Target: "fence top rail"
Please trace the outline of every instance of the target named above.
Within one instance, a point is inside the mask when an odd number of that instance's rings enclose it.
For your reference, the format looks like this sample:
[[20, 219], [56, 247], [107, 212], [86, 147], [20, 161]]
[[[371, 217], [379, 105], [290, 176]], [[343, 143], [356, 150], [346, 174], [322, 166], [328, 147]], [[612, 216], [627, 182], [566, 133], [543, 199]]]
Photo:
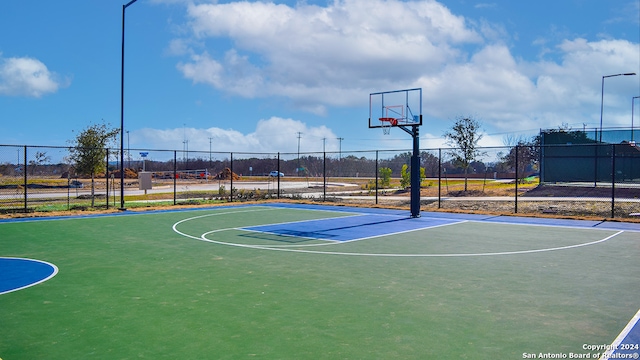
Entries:
[[[189, 150], [190, 151], [171, 149], [131, 148], [124, 150], [130, 153], [142, 151], [147, 152], [165, 152], [183, 154], [181, 153], [216, 155], [239, 155], [274, 156], [272, 157], [283, 156], [303, 155], [342, 154], [389, 153], [411, 152], [411, 148], [399, 149], [382, 149], [356, 150], [324, 151], [288, 152], [255, 152], [227, 151]], [[560, 144], [546, 144], [542, 145], [536, 144], [512, 145], [508, 146], [497, 146], [477, 147], [478, 150], [491, 150], [512, 149], [517, 147], [538, 148], [581, 147], [625, 146], [638, 147], [636, 144], [626, 143], [608, 143]], [[0, 144], [0, 148], [15, 148], [58, 149], [67, 150], [79, 147], [71, 146], [22, 145], [12, 145]], [[462, 149], [458, 147], [449, 147], [445, 148], [420, 148], [420, 152], [455, 151]], [[120, 148], [104, 148], [112, 153], [120, 152]]]

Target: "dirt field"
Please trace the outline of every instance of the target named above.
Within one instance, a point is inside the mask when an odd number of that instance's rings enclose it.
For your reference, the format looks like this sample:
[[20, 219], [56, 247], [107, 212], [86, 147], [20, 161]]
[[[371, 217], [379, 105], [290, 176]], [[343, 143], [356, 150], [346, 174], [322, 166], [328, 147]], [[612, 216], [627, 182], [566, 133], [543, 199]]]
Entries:
[[[482, 189], [477, 183], [469, 187], [467, 193], [463, 189], [463, 185], [458, 184], [449, 187], [449, 192], [444, 186], [441, 190], [442, 201], [432, 200], [421, 200], [421, 211], [438, 211], [504, 215], [532, 216], [600, 220], [611, 220], [611, 188], [597, 188], [528, 184], [519, 186], [517, 208], [514, 195], [515, 191], [513, 184], [500, 186], [493, 185]], [[640, 222], [640, 201], [623, 201], [619, 199], [630, 199], [634, 200], [640, 198], [640, 189], [626, 188], [616, 188], [615, 193], [616, 198], [614, 218], [619, 221]], [[379, 192], [379, 205], [410, 209], [410, 191], [406, 191]], [[421, 197], [438, 197], [438, 187], [428, 188], [421, 188]], [[371, 200], [351, 199], [347, 197], [337, 201], [353, 204], [370, 205]], [[502, 197], [505, 199], [488, 201], [486, 197]], [[540, 201], [539, 197], [548, 197], [550, 201]], [[569, 201], [565, 198], [577, 198]], [[534, 201], [529, 199], [538, 198]], [[402, 199], [398, 200], [399, 195]]]

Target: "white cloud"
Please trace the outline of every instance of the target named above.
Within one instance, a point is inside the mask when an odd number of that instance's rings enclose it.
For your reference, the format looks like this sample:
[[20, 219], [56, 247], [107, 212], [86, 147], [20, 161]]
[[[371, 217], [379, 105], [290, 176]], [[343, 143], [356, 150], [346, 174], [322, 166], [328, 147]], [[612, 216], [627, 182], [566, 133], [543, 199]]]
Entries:
[[[415, 81], [417, 73], [437, 70], [462, 55], [454, 45], [481, 42], [481, 36], [466, 26], [464, 18], [452, 14], [447, 8], [435, 1], [418, 1], [414, 2], [370, 0], [341, 0], [324, 7], [300, 3], [294, 7], [266, 2], [236, 2], [225, 4], [204, 4], [188, 6], [190, 25], [197, 40], [229, 38], [235, 47], [226, 51], [223, 58], [212, 58], [211, 52], [201, 50], [187, 62], [181, 64], [179, 68], [187, 78], [200, 83], [204, 79], [216, 79], [207, 83], [219, 89], [247, 97], [281, 96], [290, 98], [294, 103], [322, 114], [324, 106], [352, 104], [372, 89], [385, 89], [402, 88]], [[219, 66], [202, 66], [214, 60]]]
[[184, 75], [186, 77], [192, 79], [194, 83], [205, 83], [217, 87], [221, 87], [225, 84], [222, 80], [222, 74], [224, 70], [222, 65], [214, 59], [212, 59], [206, 52], [201, 55], [191, 55], [191, 62], [187, 63], [180, 63], [176, 66]]
[[[601, 94], [601, 76], [611, 73], [639, 72], [640, 66], [640, 54], [638, 45], [624, 40], [605, 40], [590, 42], [584, 39], [566, 40], [556, 47], [561, 59], [559, 63], [547, 61], [530, 62], [515, 58], [507, 46], [497, 44], [487, 45], [474, 54], [469, 61], [451, 64], [438, 74], [421, 78], [420, 83], [425, 89], [425, 106], [431, 114], [441, 118], [449, 118], [453, 114], [481, 114], [487, 124], [499, 130], [554, 128], [563, 123], [578, 124], [588, 123], [592, 127], [598, 125]], [[623, 95], [638, 92], [640, 82], [637, 78], [610, 80], [605, 91], [605, 104], [613, 105], [630, 100]], [[617, 113], [608, 113], [606, 126], [629, 126], [628, 111]]]
[[190, 48], [189, 41], [185, 39], [174, 39], [170, 41], [169, 45], [165, 51], [165, 54], [175, 56], [189, 55], [193, 54]]
[[330, 129], [324, 126], [310, 127], [301, 121], [272, 117], [273, 118], [258, 121], [255, 131], [247, 134], [231, 129], [223, 129], [215, 127], [204, 129], [193, 128], [157, 129], [147, 128], [131, 132], [131, 147], [141, 146], [157, 149], [180, 149], [194, 151], [207, 151], [210, 147], [213, 152], [271, 153], [282, 152], [288, 152], [293, 153], [297, 151], [297, 135], [301, 133], [300, 152], [337, 151], [339, 147], [337, 137]]
[[45, 64], [36, 59], [27, 57], [17, 58], [2, 58], [0, 53], [0, 95], [38, 97], [51, 93], [57, 92], [60, 87], [65, 86], [65, 84], [59, 80], [57, 75], [49, 71]]
[[[188, 24], [194, 35], [173, 45], [177, 52], [190, 55], [177, 66], [183, 75], [195, 83], [202, 83], [231, 94], [248, 98], [275, 97], [288, 99], [296, 108], [321, 115], [328, 114], [331, 106], [366, 108], [366, 96], [369, 92], [415, 87], [424, 88], [425, 115], [442, 120], [462, 114], [479, 114], [492, 131], [524, 129], [554, 128], [563, 123], [588, 123], [592, 126], [599, 121], [600, 87], [601, 76], [610, 73], [639, 71], [640, 65], [639, 45], [625, 40], [564, 39], [559, 44], [539, 37], [534, 43], [545, 46], [538, 59], [522, 59], [507, 44], [513, 40], [502, 25], [481, 20], [470, 20], [452, 13], [448, 8], [434, 0], [412, 1], [386, 0], [336, 0], [325, 6], [308, 5], [304, 1], [292, 6], [270, 2], [192, 3], [188, 5]], [[607, 81], [605, 104], [612, 106], [629, 100], [627, 95], [638, 91], [638, 82], [617, 80]], [[627, 122], [628, 112], [606, 111], [607, 126], [624, 126]], [[205, 47], [214, 42], [217, 46]]]
[[479, 9], [486, 8], [494, 8], [498, 5], [495, 3], [479, 3], [474, 6], [474, 7]]

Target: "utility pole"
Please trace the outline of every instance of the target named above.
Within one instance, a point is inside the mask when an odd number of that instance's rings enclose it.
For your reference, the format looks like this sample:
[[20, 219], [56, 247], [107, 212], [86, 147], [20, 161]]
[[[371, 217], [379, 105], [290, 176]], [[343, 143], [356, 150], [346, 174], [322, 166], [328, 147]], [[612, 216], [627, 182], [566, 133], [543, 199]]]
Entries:
[[188, 170], [188, 140], [184, 140], [183, 143], [183, 147], [185, 154], [184, 153], [185, 166], [185, 170]]
[[211, 170], [212, 164], [212, 137], [207, 138], [209, 139], [210, 146], [209, 153], [209, 170]]
[[186, 137], [186, 123], [184, 123], [183, 126], [183, 157], [185, 166], [185, 170], [188, 170], [188, 141]]

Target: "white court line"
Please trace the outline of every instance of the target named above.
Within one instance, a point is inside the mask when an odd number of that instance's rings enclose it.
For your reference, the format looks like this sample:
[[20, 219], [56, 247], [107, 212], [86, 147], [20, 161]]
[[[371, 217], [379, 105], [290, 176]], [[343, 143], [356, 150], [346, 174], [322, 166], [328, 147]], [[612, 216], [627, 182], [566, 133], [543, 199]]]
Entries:
[[[336, 252], [319, 251], [277, 248], [266, 246], [253, 245], [249, 246], [243, 245], [245, 247], [266, 250], [287, 251], [292, 252], [337, 255], [360, 256], [383, 257], [472, 257], [487, 256], [510, 255], [526, 254], [547, 252], [570, 249], [593, 245], [607, 241], [624, 232], [620, 231], [605, 238], [591, 242], [560, 247], [529, 250], [502, 252], [480, 253], [463, 253], [441, 254], [405, 254], [383, 253], [358, 253]], [[224, 243], [230, 245], [236, 245], [229, 243]], [[225, 242], [216, 242], [220, 244]]]
[[[320, 241], [325, 241], [325, 243], [315, 244], [303, 244], [295, 245], [297, 244], [275, 245], [250, 245], [252, 246], [273, 248], [302, 247], [314, 247], [339, 244], [343, 244], [358, 241], [371, 239], [388, 236], [398, 235], [411, 232], [425, 230], [462, 223], [467, 222], [467, 220], [463, 220], [455, 223], [441, 224], [440, 225], [428, 226], [402, 231], [382, 234], [348, 240], [335, 240], [320, 238], [316, 238], [308, 236], [303, 236], [284, 234], [275, 232], [254, 230], [245, 228], [235, 228], [223, 229], [226, 230], [234, 230], [252, 232], [289, 237], [294, 237]], [[200, 236], [206, 238], [207, 235], [217, 231], [212, 231], [203, 234]], [[343, 217], [331, 218], [332, 219], [339, 219]], [[316, 220], [307, 220], [311, 222]], [[321, 219], [325, 221], [329, 219]], [[288, 224], [287, 222], [282, 224]]]
[[460, 224], [468, 222], [468, 220], [458, 220], [460, 221], [449, 220], [454, 222], [449, 223], [430, 226], [426, 226], [421, 228], [412, 229], [398, 232], [389, 233], [377, 235], [344, 241], [341, 243], [347, 243], [351, 242], [372, 239], [392, 235], [398, 235], [402, 234], [416, 231], [427, 230], [447, 226]]
[[[177, 226], [182, 223], [196, 219], [207, 217], [224, 215], [240, 213], [254, 212], [263, 211], [268, 211], [275, 210], [275, 208], [265, 207], [266, 208], [258, 209], [244, 210], [238, 211], [218, 212], [184, 219], [177, 222], [173, 224], [172, 229], [177, 233], [183, 236], [197, 240], [201, 240], [201, 238], [190, 235], [182, 232], [177, 229]], [[229, 229], [224, 229], [227, 230]]]
[[[291, 244], [287, 245], [264, 245], [271, 247], [285, 247], [316, 246], [329, 245], [338, 243], [342, 242], [338, 240], [333, 240], [320, 238], [316, 238], [308, 236], [303, 236], [287, 234], [284, 234], [273, 232], [256, 230], [244, 228], [236, 228], [232, 229], [235, 230], [253, 233], [266, 234], [279, 236], [286, 237], [299, 238], [311, 240], [324, 241], [328, 243], [316, 244], [303, 244], [295, 245]], [[212, 232], [208, 232], [201, 235], [201, 237], [207, 237], [205, 236]], [[288, 224], [287, 222], [283, 224]], [[231, 230], [230, 228], [226, 230]]]
[[[530, 219], [525, 217], [498, 215], [487, 215], [481, 219], [476, 218], [472, 219], [461, 219], [470, 222], [508, 225], [546, 227], [555, 228], [579, 229], [588, 230], [611, 231], [615, 231], [619, 229], [594, 226], [583, 226], [564, 224], [550, 224], [529, 222], [521, 219]], [[366, 212], [367, 208], [358, 208], [363, 211], [354, 212], [343, 210], [340, 208], [331, 210], [317, 209], [317, 211], [342, 212], [378, 216], [403, 217], [408, 217], [403, 215], [393, 214], [388, 214], [372, 212]], [[462, 220], [458, 217], [453, 216], [451, 217], [446, 216], [444, 212], [439, 212], [437, 217], [431, 217], [431, 219], [439, 220], [458, 221]], [[579, 222], [583, 221], [588, 222], [587, 220], [561, 219], [557, 220], [563, 220]], [[638, 232], [638, 230], [630, 229], [624, 229], [625, 232]], [[283, 207], [272, 205], [267, 205], [279, 208], [292, 209], [292, 207]], [[598, 225], [605, 223], [613, 223], [609, 221], [599, 221]], [[308, 208], [303, 208], [306, 210], [316, 211], [316, 209]], [[492, 219], [509, 219], [505, 221], [498, 221]], [[531, 219], [538, 219], [545, 220], [542, 218], [534, 218]], [[555, 219], [546, 219], [552, 221]], [[482, 215], [476, 215], [479, 217]], [[314, 205], [318, 206], [322, 205]]]
[[[187, 234], [177, 230], [177, 225], [194, 219], [210, 216], [255, 211], [264, 211], [264, 209], [211, 214], [190, 218], [184, 219], [174, 224], [172, 228], [177, 233], [186, 237], [201, 241], [238, 247], [276, 251], [284, 251], [302, 253], [324, 254], [331, 255], [363, 256], [382, 257], [468, 257], [487, 256], [512, 255], [538, 253], [570, 249], [593, 245], [605, 242], [625, 232], [619, 231], [605, 238], [586, 243], [550, 248], [503, 252], [477, 253], [430, 254], [411, 254], [377, 253], [358, 253], [338, 252], [318, 251], [299, 249], [292, 249], [281, 246], [277, 247], [273, 246], [254, 245], [233, 243], [226, 242], [209, 239], [206, 236], [214, 233], [233, 230], [248, 231], [241, 228], [231, 228], [219, 229], [207, 232], [198, 237]], [[457, 223], [436, 225], [435, 227], [452, 225], [467, 222], [467, 220]], [[431, 227], [425, 227], [425, 228], [409, 230], [405, 232], [408, 232], [427, 229]], [[335, 243], [316, 244], [317, 246], [335, 244]], [[389, 234], [365, 238], [367, 239], [389, 235]], [[302, 247], [302, 245], [294, 245], [293, 247]], [[342, 244], [350, 241], [338, 242]]]
[[623, 330], [613, 342], [610, 346], [610, 349], [605, 352], [600, 358], [600, 360], [608, 360], [611, 356], [618, 348], [619, 346], [633, 328], [640, 320], [640, 310], [635, 314], [635, 315], [629, 322]]
[[[378, 214], [372, 213], [353, 213], [353, 216], [343, 216], [331, 218], [315, 219], [286, 222], [263, 225], [254, 225], [245, 227], [235, 228], [237, 230], [283, 236], [288, 236], [320, 241], [326, 241], [332, 243], [346, 243], [356, 241], [364, 240], [392, 235], [396, 235], [416, 231], [451, 225], [459, 223], [467, 222], [467, 220], [458, 221], [450, 220], [445, 221], [454, 221], [454, 223], [436, 225], [434, 226], [427, 226], [398, 232], [394, 232], [342, 241], [308, 236], [304, 236], [284, 234], [272, 231], [256, 230], [250, 228], [271, 226], [274, 225], [284, 225], [309, 222], [332, 220], [355, 217], [358, 216], [378, 216]], [[315, 246], [328, 245], [326, 244], [311, 244], [307, 245], [261, 245], [261, 246], [284, 247], [311, 246]], [[387, 214], [383, 216], [399, 218], [397, 220], [409, 219], [407, 216]], [[361, 226], [372, 225], [370, 224], [362, 224]]]
[[[175, 223], [172, 227], [174, 231], [179, 234], [193, 239], [209, 241], [208, 239], [202, 239], [203, 236], [210, 233], [221, 231], [236, 230], [249, 231], [253, 231], [255, 230], [244, 229], [244, 227], [234, 228], [220, 229], [208, 232], [199, 237], [191, 236], [176, 229], [178, 225], [187, 221], [206, 217], [240, 213], [260, 211], [281, 210], [290, 208], [286, 208], [271, 206], [265, 206], [259, 209], [242, 210], [236, 211], [220, 212], [211, 214], [207, 214], [190, 218], [184, 219]], [[322, 219], [315, 219], [276, 223], [265, 225], [257, 225], [247, 226], [247, 227], [252, 227], [276, 225], [291, 224], [310, 221], [327, 220], [331, 220], [336, 218], [326, 218]], [[335, 213], [348, 213], [353, 215], [343, 217], [360, 216], [364, 215], [360, 213], [342, 212], [332, 211]], [[258, 231], [254, 232], [268, 233], [269, 232]], [[331, 212], [328, 210], [324, 210], [322, 211]], [[317, 241], [322, 239], [313, 239]], [[220, 243], [230, 245], [232, 244]], [[313, 209], [308, 211], [314, 211]]]
[[[262, 231], [252, 230], [248, 228], [262, 227], [278, 225], [284, 225], [300, 223], [315, 221], [325, 221], [338, 219], [343, 218], [348, 218], [367, 215], [368, 214], [356, 213], [351, 213], [351, 215], [345, 216], [340, 216], [329, 218], [312, 219], [302, 220], [274, 223], [259, 225], [251, 225], [239, 228], [237, 229], [242, 229], [248, 231], [254, 231], [258, 232], [269, 233], [268, 231]], [[277, 208], [273, 208], [273, 210], [280, 210]]]

